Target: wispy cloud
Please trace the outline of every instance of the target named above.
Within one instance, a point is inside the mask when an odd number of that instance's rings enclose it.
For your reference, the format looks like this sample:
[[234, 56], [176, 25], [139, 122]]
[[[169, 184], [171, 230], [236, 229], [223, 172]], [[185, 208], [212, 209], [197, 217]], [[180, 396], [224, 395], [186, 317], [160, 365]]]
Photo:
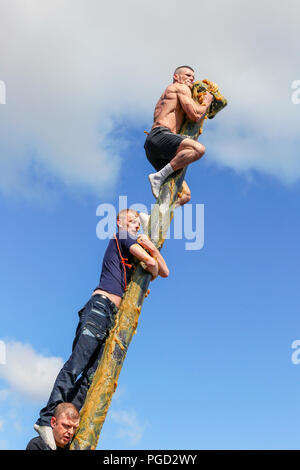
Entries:
[[118, 427], [116, 437], [120, 438], [124, 438], [128, 440], [132, 444], [136, 444], [142, 439], [144, 431], [146, 426], [141, 424], [135, 412], [134, 411], [116, 410], [110, 413], [110, 418], [113, 422], [117, 424]]
[[188, 63], [194, 66], [198, 78], [210, 78], [219, 84], [231, 105], [212, 122], [206, 123], [205, 129], [214, 131], [208, 151], [217, 164], [243, 171], [254, 169], [272, 175], [285, 182], [296, 182], [300, 176], [300, 164], [296, 151], [299, 146], [299, 127], [300, 107], [291, 103], [291, 84], [298, 76], [298, 56], [300, 3], [296, 0], [291, 0], [286, 9], [270, 0], [248, 3], [237, 0], [219, 0], [201, 5], [195, 0], [189, 1], [189, 11], [196, 14], [181, 15], [182, 3], [172, 0], [147, 2], [134, 0], [123, 2], [118, 0], [112, 4], [91, 0], [53, 0], [48, 2], [11, 0], [0, 4], [0, 19], [1, 78], [6, 84], [6, 104], [1, 106], [0, 123], [1, 156], [0, 169], [0, 189], [7, 194], [20, 194], [33, 198], [50, 191], [58, 185], [69, 190], [103, 192], [116, 185], [121, 169], [120, 149], [124, 142], [121, 138], [116, 144], [114, 136], [116, 121], [121, 117], [134, 126], [142, 123], [149, 128], [154, 105], [163, 88], [170, 83], [173, 69], [179, 64]]
[[[56, 377], [63, 364], [62, 358], [56, 357], [45, 357], [34, 350], [31, 345], [13, 341], [6, 343], [7, 359], [6, 365], [0, 366], [0, 376], [5, 382], [9, 386], [9, 390], [13, 393], [25, 399], [36, 402], [43, 400], [47, 400]], [[8, 395], [8, 388], [2, 391], [2, 398], [5, 399]]]

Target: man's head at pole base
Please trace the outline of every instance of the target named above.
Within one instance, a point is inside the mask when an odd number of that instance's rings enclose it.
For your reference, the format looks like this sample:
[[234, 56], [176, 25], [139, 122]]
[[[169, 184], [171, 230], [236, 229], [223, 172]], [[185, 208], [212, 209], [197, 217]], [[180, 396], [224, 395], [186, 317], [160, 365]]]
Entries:
[[79, 425], [80, 417], [79, 413], [76, 407], [71, 403], [64, 402], [59, 404], [55, 409], [50, 423], [52, 428], [53, 434], [57, 447], [62, 448], [69, 444], [77, 429]]
[[176, 68], [173, 75], [173, 83], [177, 83], [186, 84], [189, 88], [193, 88], [194, 78], [194, 71], [190, 66], [184, 65]]

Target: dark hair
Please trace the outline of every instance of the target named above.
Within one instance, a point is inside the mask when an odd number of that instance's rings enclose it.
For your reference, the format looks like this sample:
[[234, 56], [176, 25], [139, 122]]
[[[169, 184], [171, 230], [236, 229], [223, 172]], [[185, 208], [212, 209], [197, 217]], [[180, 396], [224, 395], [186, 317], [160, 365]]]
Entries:
[[174, 72], [174, 74], [177, 74], [180, 69], [183, 68], [187, 68], [194, 72], [194, 69], [191, 67], [187, 65], [184, 65], [177, 67]]

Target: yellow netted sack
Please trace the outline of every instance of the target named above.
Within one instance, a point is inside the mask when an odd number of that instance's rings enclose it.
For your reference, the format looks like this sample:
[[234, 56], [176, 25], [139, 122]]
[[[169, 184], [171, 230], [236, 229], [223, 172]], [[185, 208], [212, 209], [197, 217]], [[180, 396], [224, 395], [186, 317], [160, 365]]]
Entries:
[[202, 103], [203, 96], [207, 91], [213, 95], [213, 99], [211, 104], [206, 114], [200, 121], [196, 122], [192, 121], [187, 118], [184, 121], [180, 133], [181, 134], [188, 136], [196, 140], [202, 132], [203, 124], [205, 119], [209, 118], [210, 119], [214, 118], [217, 113], [223, 109], [227, 105], [227, 101], [224, 97], [220, 92], [217, 84], [207, 79], [203, 79], [205, 80], [195, 82], [192, 89], [192, 98], [200, 104]]

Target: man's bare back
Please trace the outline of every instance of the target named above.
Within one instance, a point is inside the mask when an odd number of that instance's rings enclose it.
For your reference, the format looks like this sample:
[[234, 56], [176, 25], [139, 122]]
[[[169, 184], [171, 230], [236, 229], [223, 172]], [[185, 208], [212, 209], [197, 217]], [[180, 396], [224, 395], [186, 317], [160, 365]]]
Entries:
[[158, 127], [160, 126], [169, 128], [173, 133], [178, 133], [182, 125], [185, 113], [180, 103], [179, 96], [181, 92], [181, 87], [184, 87], [191, 97], [191, 93], [189, 89], [186, 85], [181, 85], [174, 83], [167, 87], [157, 103], [154, 112], [154, 122], [152, 128]]

